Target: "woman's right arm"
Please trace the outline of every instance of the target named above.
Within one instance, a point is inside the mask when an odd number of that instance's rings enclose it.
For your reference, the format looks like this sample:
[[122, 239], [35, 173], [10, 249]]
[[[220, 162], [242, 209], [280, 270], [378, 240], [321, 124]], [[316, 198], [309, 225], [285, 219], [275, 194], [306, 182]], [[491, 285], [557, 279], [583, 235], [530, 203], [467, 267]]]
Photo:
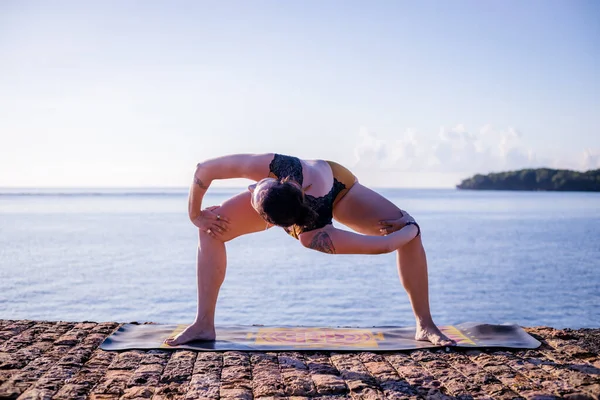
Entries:
[[274, 155], [270, 152], [265, 154], [234, 154], [206, 160], [197, 165], [190, 188], [188, 202], [188, 211], [190, 220], [195, 221], [201, 214], [202, 200], [208, 188], [213, 180], [239, 178], [245, 178], [257, 181], [268, 176], [269, 172], [269, 165], [272, 160]]
[[201, 215], [201, 210], [202, 200], [212, 180], [207, 179], [207, 177], [200, 177], [202, 175], [197, 168], [194, 174], [193, 181], [189, 191], [188, 202], [188, 212], [190, 220], [193, 222]]

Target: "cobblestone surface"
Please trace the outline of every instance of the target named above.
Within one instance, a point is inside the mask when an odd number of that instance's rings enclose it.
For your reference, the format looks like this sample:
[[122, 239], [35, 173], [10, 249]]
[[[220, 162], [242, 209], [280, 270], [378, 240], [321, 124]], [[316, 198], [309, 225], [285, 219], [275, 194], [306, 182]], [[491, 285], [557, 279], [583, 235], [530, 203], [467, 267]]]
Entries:
[[524, 328], [543, 343], [537, 350], [418, 350], [407, 352], [236, 352], [197, 352], [186, 350], [163, 350], [107, 352], [98, 348], [104, 339], [119, 327], [118, 323], [0, 320], [0, 399], [298, 399], [493, 399], [509, 399], [522, 398], [539, 400], [564, 398], [573, 400], [600, 399], [600, 329], [560, 330], [547, 327]]

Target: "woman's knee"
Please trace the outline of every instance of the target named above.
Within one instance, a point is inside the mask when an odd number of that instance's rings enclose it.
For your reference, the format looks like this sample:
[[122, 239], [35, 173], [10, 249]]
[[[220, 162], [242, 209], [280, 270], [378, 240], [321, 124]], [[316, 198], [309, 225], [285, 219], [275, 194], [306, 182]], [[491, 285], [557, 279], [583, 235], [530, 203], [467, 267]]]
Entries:
[[409, 261], [413, 261], [424, 258], [426, 257], [425, 250], [423, 246], [422, 239], [420, 235], [409, 242], [403, 246], [398, 249], [398, 253], [400, 260]]
[[204, 245], [212, 243], [225, 243], [235, 238], [226, 231], [219, 233], [209, 233], [198, 228], [198, 237], [199, 243]]

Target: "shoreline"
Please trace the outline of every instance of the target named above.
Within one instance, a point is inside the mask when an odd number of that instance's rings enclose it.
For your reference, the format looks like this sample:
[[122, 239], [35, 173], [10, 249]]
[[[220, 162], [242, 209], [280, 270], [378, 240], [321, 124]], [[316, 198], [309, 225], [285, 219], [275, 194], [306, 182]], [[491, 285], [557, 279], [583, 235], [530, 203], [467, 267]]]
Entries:
[[30, 399], [45, 398], [68, 399], [131, 399], [135, 398], [182, 399], [325, 398], [329, 399], [366, 398], [370, 399], [431, 397], [440, 399], [455, 398], [540, 398], [600, 399], [600, 328], [556, 329], [549, 327], [523, 327], [543, 345], [536, 350], [420, 350], [377, 353], [367, 352], [304, 351], [268, 352], [198, 352], [187, 350], [137, 350], [110, 352], [97, 348], [122, 322], [82, 322], [15, 320], [0, 320], [0, 399]]

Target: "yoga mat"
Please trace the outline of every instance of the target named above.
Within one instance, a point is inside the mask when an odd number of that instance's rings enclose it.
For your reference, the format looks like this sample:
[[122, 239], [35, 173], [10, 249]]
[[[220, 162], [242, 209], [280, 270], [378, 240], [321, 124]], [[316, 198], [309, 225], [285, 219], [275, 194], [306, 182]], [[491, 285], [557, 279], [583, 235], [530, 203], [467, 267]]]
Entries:
[[[250, 326], [216, 326], [217, 341], [204, 342], [197, 341], [177, 346], [170, 346], [162, 342], [167, 338], [177, 334], [185, 329], [188, 325], [169, 325], [151, 324], [145, 325], [125, 324], [106, 339], [99, 348], [107, 350], [150, 349], [185, 349], [201, 351], [227, 351], [231, 350], [244, 351], [324, 350], [347, 351], [390, 351], [440, 347], [427, 342], [414, 341], [415, 327], [333, 328], [323, 327], [265, 326], [256, 325]], [[527, 333], [519, 325], [494, 325], [470, 322], [455, 325], [439, 327], [442, 332], [457, 342], [459, 348], [475, 348], [492, 347], [533, 349], [539, 347], [541, 343]]]

